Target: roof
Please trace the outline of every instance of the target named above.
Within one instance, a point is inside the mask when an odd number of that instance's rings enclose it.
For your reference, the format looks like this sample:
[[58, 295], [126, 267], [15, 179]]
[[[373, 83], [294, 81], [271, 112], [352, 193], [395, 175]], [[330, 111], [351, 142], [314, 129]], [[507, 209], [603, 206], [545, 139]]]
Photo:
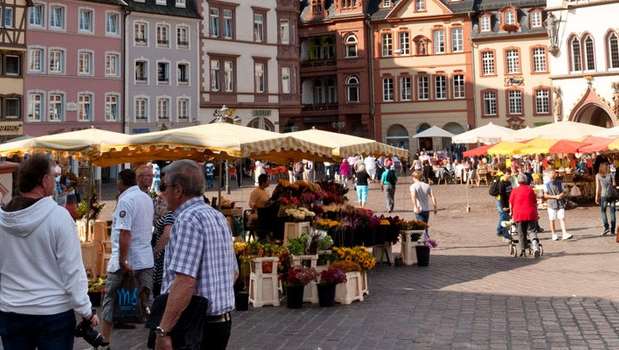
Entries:
[[[337, 14], [335, 10], [335, 0], [325, 0], [325, 7], [327, 10], [327, 15], [320, 20], [329, 20], [338, 19], [353, 18], [362, 16], [363, 17], [368, 16], [379, 10], [379, 6], [382, 0], [368, 0], [363, 13], [343, 14]], [[310, 5], [308, 0], [301, 0], [300, 5], [300, 16], [301, 22], [307, 23], [311, 21], [303, 20], [309, 16], [311, 9]]]
[[513, 6], [517, 8], [538, 7], [546, 7], [546, 0], [474, 0], [473, 11], [485, 11], [496, 10], [501, 9], [508, 6]]
[[[143, 13], [147, 13], [167, 16], [171, 16], [200, 19], [201, 17], [197, 9], [197, 5], [195, 0], [186, 0], [186, 7], [184, 8], [176, 7], [176, 0], [166, 0], [168, 5], [160, 5], [156, 4], [156, 0], [145, 0], [142, 2], [131, 0], [126, 0], [131, 11]], [[102, 0], [105, 1], [116, 1], [114, 0]]]
[[110, 5], [121, 6], [127, 6], [127, 4], [125, 1], [121, 0], [86, 0], [89, 2], [104, 4]]
[[[467, 13], [473, 11], [474, 6], [475, 2], [480, 0], [468, 0], [458, 1], [440, 0], [443, 4], [451, 10], [454, 14]], [[372, 20], [382, 20], [386, 18], [393, 8], [395, 6], [402, 1], [408, 1], [406, 0], [393, 0], [393, 6], [389, 8], [380, 8], [375, 12], [371, 16]], [[376, 1], [380, 4], [380, 0]]]
[[[473, 26], [472, 35], [472, 39], [501, 38], [516, 37], [525, 35], [538, 34], [542, 35], [547, 33], [545, 27], [535, 28], [530, 28], [529, 14], [531, 9], [536, 8], [543, 8], [547, 5], [545, 0], [513, 0], [509, 1], [503, 0], [475, 0], [475, 14], [472, 19]], [[500, 24], [497, 16], [493, 16], [492, 21], [492, 31], [483, 33], [479, 31], [479, 16], [484, 12], [495, 12], [508, 6], [512, 6], [517, 8], [520, 27], [520, 30], [516, 32], [508, 32], [500, 31]]]

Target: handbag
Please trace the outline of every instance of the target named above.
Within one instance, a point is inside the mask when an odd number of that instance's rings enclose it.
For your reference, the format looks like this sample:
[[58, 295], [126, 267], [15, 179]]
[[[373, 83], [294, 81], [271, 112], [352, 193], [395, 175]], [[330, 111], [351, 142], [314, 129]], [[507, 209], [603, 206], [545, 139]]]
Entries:
[[[208, 300], [203, 297], [194, 295], [180, 317], [173, 329], [169, 331], [172, 341], [174, 350], [200, 350], [202, 341], [204, 337], [204, 330], [206, 323], [208, 304]], [[146, 323], [146, 328], [150, 329], [147, 347], [152, 350], [155, 346], [155, 341], [156, 337], [155, 330], [160, 324], [167, 304], [168, 294], [162, 294], [155, 299], [152, 306], [150, 316]]]
[[113, 300], [114, 304], [113, 313], [113, 320], [117, 323], [139, 323], [143, 322], [140, 294], [135, 276], [131, 273], [124, 273], [120, 287], [113, 291]]

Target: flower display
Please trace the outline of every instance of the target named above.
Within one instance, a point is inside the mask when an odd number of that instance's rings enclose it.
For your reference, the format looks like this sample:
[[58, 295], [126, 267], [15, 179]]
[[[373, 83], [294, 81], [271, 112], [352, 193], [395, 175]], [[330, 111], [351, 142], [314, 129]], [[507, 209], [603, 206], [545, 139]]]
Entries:
[[351, 272], [361, 272], [362, 268], [356, 263], [352, 261], [342, 260], [341, 260], [333, 262], [330, 266], [332, 268], [337, 268], [341, 270], [346, 273]]
[[281, 217], [285, 217], [287, 220], [294, 221], [307, 221], [311, 220], [315, 217], [315, 213], [303, 207], [294, 208], [284, 208], [280, 211]]
[[342, 224], [341, 223], [340, 221], [322, 218], [315, 221], [314, 222], [314, 227], [318, 229], [328, 231], [338, 227]]
[[329, 267], [328, 269], [320, 273], [320, 283], [331, 284], [337, 284], [346, 282], [346, 276], [345, 272], [341, 269], [336, 267]]
[[318, 274], [314, 268], [309, 268], [301, 266], [292, 266], [288, 271], [286, 275], [286, 280], [289, 285], [299, 285], [304, 286], [317, 279]]
[[424, 230], [428, 228], [428, 226], [425, 222], [416, 220], [405, 220], [401, 221], [400, 226], [401, 230]]
[[364, 247], [357, 246], [357, 247], [350, 248], [334, 247], [333, 250], [337, 260], [351, 261], [357, 264], [364, 270], [368, 270], [374, 268], [376, 264], [376, 260], [374, 256]]

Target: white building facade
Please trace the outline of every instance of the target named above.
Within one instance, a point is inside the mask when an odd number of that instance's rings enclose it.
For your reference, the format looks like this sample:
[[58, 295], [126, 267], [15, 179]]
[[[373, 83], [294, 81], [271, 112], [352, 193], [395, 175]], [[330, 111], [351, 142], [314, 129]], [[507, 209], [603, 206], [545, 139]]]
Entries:
[[574, 1], [547, 0], [547, 9], [549, 17], [546, 21], [551, 46], [550, 65], [553, 90], [553, 114], [555, 121], [566, 120], [587, 123], [605, 127], [616, 126], [619, 115], [619, 28], [616, 17], [619, 12], [619, 1], [578, 0]]

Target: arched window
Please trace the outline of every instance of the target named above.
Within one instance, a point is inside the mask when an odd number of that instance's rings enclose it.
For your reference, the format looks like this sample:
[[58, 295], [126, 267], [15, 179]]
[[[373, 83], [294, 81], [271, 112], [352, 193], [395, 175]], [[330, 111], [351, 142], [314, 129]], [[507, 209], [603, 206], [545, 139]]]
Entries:
[[619, 68], [619, 41], [618, 37], [616, 33], [611, 33], [608, 37], [608, 42], [609, 68]]
[[351, 57], [357, 57], [357, 46], [358, 42], [356, 36], [352, 34], [351, 34], [346, 37], [345, 41], [346, 51], [346, 57], [350, 58]]
[[583, 39], [585, 64], [586, 70], [595, 70], [595, 64], [594, 43], [592, 37], [588, 35]]
[[359, 102], [359, 80], [357, 76], [349, 76], [346, 81], [347, 101], [350, 102]]
[[571, 70], [574, 71], [581, 71], [582, 69], [582, 63], [581, 48], [580, 43], [577, 37], [573, 36], [570, 40], [571, 63]]
[[387, 132], [386, 141], [387, 144], [405, 149], [409, 149], [409, 134], [406, 128], [399, 124], [395, 124], [390, 126]]

